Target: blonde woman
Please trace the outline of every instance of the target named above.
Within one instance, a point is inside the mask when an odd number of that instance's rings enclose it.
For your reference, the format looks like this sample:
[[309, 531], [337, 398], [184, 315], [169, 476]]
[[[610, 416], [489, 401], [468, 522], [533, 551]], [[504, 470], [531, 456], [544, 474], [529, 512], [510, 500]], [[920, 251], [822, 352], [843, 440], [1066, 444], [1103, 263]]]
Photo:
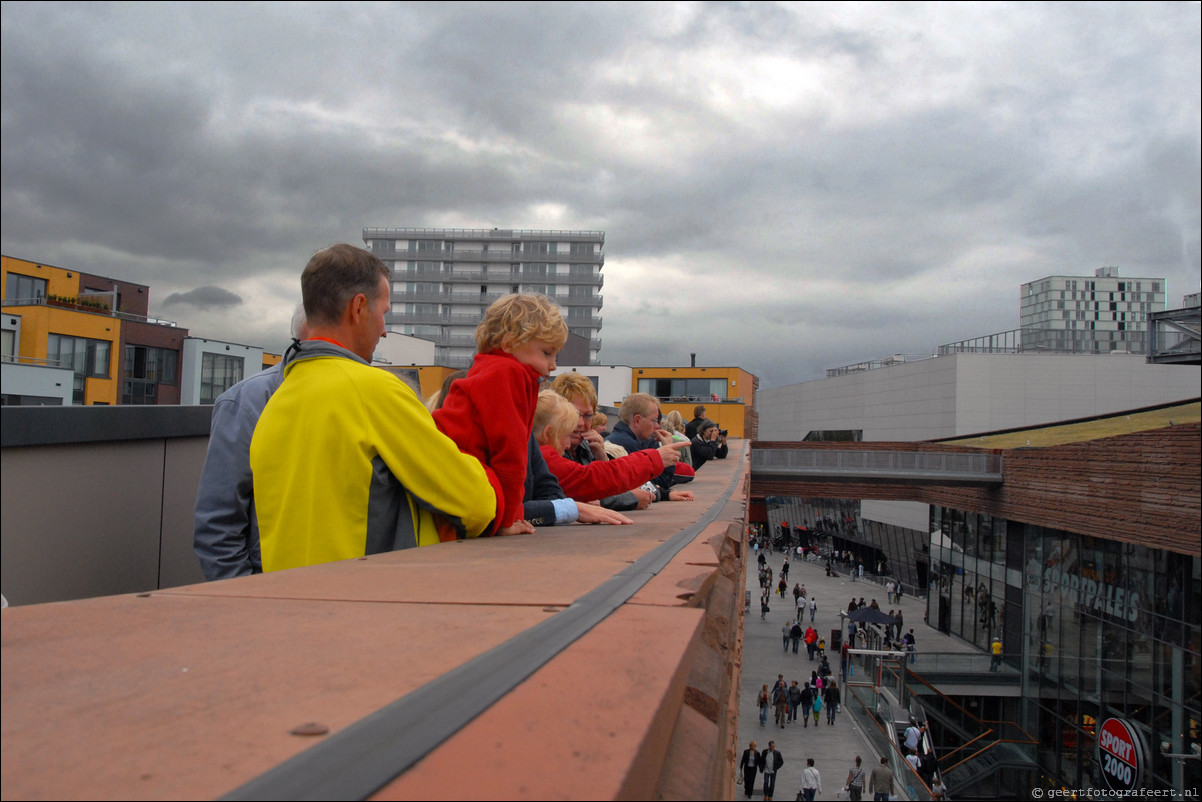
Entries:
[[[661, 424], [664, 429], [670, 433], [674, 442], [690, 443], [690, 439], [685, 433], [685, 422], [680, 412], [673, 410], [667, 414]], [[691, 446], [686, 446], [680, 450], [680, 461], [692, 467]]]

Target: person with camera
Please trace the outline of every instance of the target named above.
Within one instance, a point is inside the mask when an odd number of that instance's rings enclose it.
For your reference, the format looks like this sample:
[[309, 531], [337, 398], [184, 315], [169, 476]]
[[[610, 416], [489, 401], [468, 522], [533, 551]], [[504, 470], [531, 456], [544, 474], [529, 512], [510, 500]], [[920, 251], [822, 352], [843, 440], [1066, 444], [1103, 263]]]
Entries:
[[693, 458], [693, 470], [698, 471], [709, 459], [725, 459], [728, 453], [727, 431], [719, 429], [718, 425], [711, 421], [705, 421], [699, 428], [696, 436], [692, 439], [690, 447]]

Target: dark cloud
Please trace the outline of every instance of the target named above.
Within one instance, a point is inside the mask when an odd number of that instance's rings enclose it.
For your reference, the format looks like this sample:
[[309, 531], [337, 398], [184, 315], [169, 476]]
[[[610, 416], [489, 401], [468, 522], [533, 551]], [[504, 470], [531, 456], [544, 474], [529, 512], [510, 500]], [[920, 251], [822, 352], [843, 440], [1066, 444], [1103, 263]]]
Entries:
[[188, 305], [202, 309], [235, 307], [243, 305], [243, 298], [220, 287], [206, 286], [184, 293], [174, 293], [166, 297], [162, 302], [162, 306]]
[[[693, 351], [702, 362], [742, 365], [772, 384], [819, 376], [829, 367], [1015, 328], [1020, 283], [1117, 263], [1126, 275], [1165, 276], [1175, 304], [1198, 285], [1200, 245], [1199, 4], [1029, 4], [1022, 7], [743, 3], [47, 4], [2, 5], [2, 246], [5, 253], [145, 283], [195, 334], [271, 346], [286, 330], [302, 266], [314, 250], [334, 242], [359, 242], [365, 225], [601, 229], [608, 233], [602, 358], [612, 363], [685, 364]], [[237, 304], [206, 295], [220, 288]]]

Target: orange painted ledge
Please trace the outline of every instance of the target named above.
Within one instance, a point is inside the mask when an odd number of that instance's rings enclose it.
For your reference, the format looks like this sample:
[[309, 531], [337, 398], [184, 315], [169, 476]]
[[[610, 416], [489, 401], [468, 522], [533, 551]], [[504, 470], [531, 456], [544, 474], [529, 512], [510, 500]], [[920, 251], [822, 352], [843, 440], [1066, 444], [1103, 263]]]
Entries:
[[600, 799], [672, 797], [723, 798], [730, 795], [742, 598], [747, 462], [734, 453], [727, 460], [708, 463], [692, 485], [697, 502], [655, 504], [628, 527], [560, 527], [529, 536], [448, 544], [260, 576], [141, 594], [5, 609], [2, 616], [0, 792], [4, 799], [211, 799], [227, 794], [323, 739], [290, 734], [297, 726], [316, 721], [333, 734], [554, 615], [702, 517], [733, 483], [737, 489], [720, 514], [631, 599], [379, 792], [377, 798]]

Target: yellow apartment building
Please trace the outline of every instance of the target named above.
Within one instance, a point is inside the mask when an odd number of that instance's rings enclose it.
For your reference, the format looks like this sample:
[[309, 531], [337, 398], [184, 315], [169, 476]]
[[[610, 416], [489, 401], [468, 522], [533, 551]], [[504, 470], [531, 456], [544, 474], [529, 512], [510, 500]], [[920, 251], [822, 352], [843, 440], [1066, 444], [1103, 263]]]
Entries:
[[117, 404], [120, 381], [118, 365], [122, 321], [97, 302], [94, 307], [79, 298], [80, 272], [3, 256], [0, 260], [0, 284], [3, 288], [3, 303], [6, 320], [16, 319], [15, 326], [5, 326], [4, 358], [7, 362], [28, 366], [66, 367], [74, 370], [73, 399], [76, 404]]
[[755, 439], [758, 428], [758, 419], [755, 409], [755, 397], [759, 378], [738, 367], [648, 367], [633, 369], [631, 391], [646, 393], [659, 399], [661, 416], [674, 410], [680, 412], [686, 422], [693, 418], [695, 409], [699, 404], [706, 407], [705, 417], [716, 422], [720, 428], [728, 430], [731, 438]]

